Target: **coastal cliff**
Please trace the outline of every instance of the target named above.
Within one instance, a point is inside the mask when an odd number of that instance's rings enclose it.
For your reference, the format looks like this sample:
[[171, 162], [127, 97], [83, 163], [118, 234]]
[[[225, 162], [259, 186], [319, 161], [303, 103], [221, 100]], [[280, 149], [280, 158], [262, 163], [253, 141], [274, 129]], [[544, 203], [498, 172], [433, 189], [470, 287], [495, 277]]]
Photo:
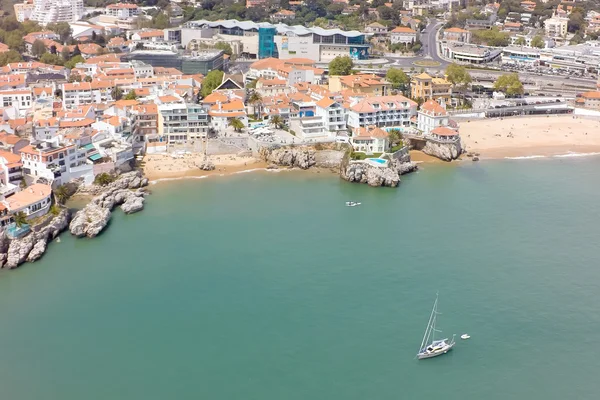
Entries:
[[144, 187], [148, 185], [148, 181], [139, 170], [119, 175], [115, 181], [105, 186], [94, 186], [82, 189], [82, 193], [92, 193], [97, 194], [84, 208], [76, 213], [69, 226], [70, 232], [77, 237], [95, 237], [106, 227], [111, 217], [111, 212], [115, 207], [120, 205], [123, 212], [130, 214], [143, 210], [145, 198], [147, 193]]
[[374, 166], [362, 161], [349, 161], [340, 167], [340, 174], [341, 178], [350, 182], [367, 184], [373, 187], [397, 187], [400, 182], [400, 175], [415, 171], [418, 167], [415, 163], [408, 161], [403, 162], [399, 160], [391, 159], [386, 167]]
[[441, 143], [430, 140], [428, 140], [425, 145], [422, 149], [423, 153], [433, 156], [440, 159], [444, 161], [451, 161], [457, 159], [463, 153], [463, 149], [460, 141], [449, 143]]
[[25, 262], [32, 262], [38, 260], [43, 255], [46, 250], [48, 242], [53, 240], [63, 231], [67, 229], [70, 218], [70, 213], [68, 209], [64, 208], [55, 216], [49, 215], [38, 224], [32, 227], [32, 231], [23, 237], [16, 239], [9, 239], [4, 231], [0, 236], [0, 266], [9, 269], [13, 269]]
[[259, 154], [261, 158], [270, 163], [279, 166], [283, 166], [303, 169], [305, 170], [316, 165], [315, 153], [315, 149], [305, 146], [300, 147], [276, 147], [274, 148], [264, 147], [260, 149]]

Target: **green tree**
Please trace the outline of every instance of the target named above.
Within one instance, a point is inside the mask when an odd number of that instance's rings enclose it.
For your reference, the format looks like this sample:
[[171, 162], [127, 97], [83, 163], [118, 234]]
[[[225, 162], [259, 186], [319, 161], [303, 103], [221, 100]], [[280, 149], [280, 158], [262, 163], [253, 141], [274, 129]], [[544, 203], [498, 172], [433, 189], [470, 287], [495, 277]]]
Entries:
[[34, 57], [38, 58], [42, 56], [43, 54], [47, 52], [46, 46], [45, 46], [44, 42], [38, 39], [36, 39], [33, 43], [31, 53]]
[[73, 57], [80, 55], [81, 55], [81, 52], [78, 45], [76, 45], [73, 51]]
[[352, 59], [348, 56], [336, 56], [329, 64], [329, 75], [333, 76], [336, 75], [350, 75], [354, 66]]
[[47, 29], [52, 31], [59, 35], [61, 42], [65, 43], [68, 41], [72, 34], [72, 30], [69, 23], [65, 22], [60, 22], [58, 23], [51, 23], [46, 26]]
[[388, 139], [391, 147], [393, 148], [403, 144], [402, 135], [399, 129], [391, 129], [388, 133]]
[[515, 40], [515, 45], [519, 46], [523, 46], [526, 45], [526, 41], [524, 37], [518, 37], [516, 41]]
[[205, 97], [212, 93], [222, 82], [223, 78], [223, 72], [219, 70], [213, 70], [208, 73], [204, 79], [202, 83], [201, 89], [201, 93], [202, 97]]
[[542, 37], [540, 35], [536, 35], [536, 36], [532, 38], [531, 45], [533, 47], [540, 48], [544, 48], [545, 46], [545, 44]]
[[219, 42], [214, 45], [215, 49], [223, 50], [225, 54], [229, 55], [230, 56], [234, 53], [230, 44], [225, 42]]
[[506, 95], [511, 96], [520, 95], [524, 93], [524, 88], [522, 82], [521, 82], [517, 73], [511, 73], [502, 75], [498, 78], [494, 84], [494, 89], [504, 92]]
[[77, 73], [72, 73], [69, 75], [68, 82], [70, 83], [77, 82], [81, 82], [82, 80], [82, 76]]
[[65, 185], [61, 185], [57, 187], [53, 190], [53, 192], [56, 205], [57, 204], [64, 204], [69, 197], [69, 192], [66, 186]]
[[96, 176], [94, 180], [94, 184], [102, 186], [105, 186], [113, 182], [115, 179], [113, 176], [107, 173], [101, 173]]
[[165, 13], [161, 12], [152, 18], [152, 27], [159, 29], [164, 29], [169, 27], [169, 18]]
[[[71, 53], [68, 47], [69, 46], [63, 46], [62, 50], [61, 51], [61, 57], [64, 59], [62, 60], [68, 61], [71, 57]], [[54, 52], [53, 54], [55, 54]]]
[[398, 89], [402, 89], [404, 90], [410, 81], [408, 76], [402, 69], [394, 68], [390, 68], [386, 74], [386, 79], [391, 83], [393, 88]]
[[252, 105], [254, 109], [254, 113], [257, 118], [258, 119], [259, 119], [262, 113], [262, 104], [263, 100], [261, 95], [257, 92], [253, 91], [249, 97], [248, 99], [248, 103]]
[[472, 81], [472, 79], [465, 67], [454, 63], [447, 66], [447, 68], [445, 73], [448, 81], [452, 84], [454, 88], [458, 88], [462, 91], [464, 91]]
[[277, 128], [281, 129], [283, 127], [284, 123], [284, 122], [281, 116], [279, 115], [275, 115], [270, 118], [271, 125], [272, 124]]
[[236, 118], [231, 118], [229, 121], [229, 126], [231, 126], [236, 132], [240, 132], [244, 127], [244, 125], [242, 121], [240, 119]]
[[59, 65], [60, 66], [64, 65], [64, 61], [60, 56], [49, 53], [44, 53], [40, 58], [40, 62], [47, 64], [55, 65]]
[[23, 211], [19, 211], [19, 212], [13, 215], [14, 223], [15, 221], [16, 226], [20, 228], [27, 223], [27, 216]]
[[137, 98], [137, 96], [134, 89], [132, 89], [122, 98], [125, 100], [136, 100]]
[[4, 66], [10, 63], [21, 61], [22, 59], [21, 55], [17, 51], [13, 50], [9, 50], [8, 52], [0, 53], [0, 66]]
[[111, 91], [111, 97], [116, 101], [121, 100], [123, 96], [123, 92], [122, 89], [117, 86], [115, 86]]
[[83, 80], [85, 82], [92, 82], [93, 80], [93, 78], [91, 76], [87, 75], [86, 75]]
[[85, 59], [80, 55], [78, 55], [73, 57], [64, 64], [66, 68], [72, 69], [79, 63], [85, 63]]

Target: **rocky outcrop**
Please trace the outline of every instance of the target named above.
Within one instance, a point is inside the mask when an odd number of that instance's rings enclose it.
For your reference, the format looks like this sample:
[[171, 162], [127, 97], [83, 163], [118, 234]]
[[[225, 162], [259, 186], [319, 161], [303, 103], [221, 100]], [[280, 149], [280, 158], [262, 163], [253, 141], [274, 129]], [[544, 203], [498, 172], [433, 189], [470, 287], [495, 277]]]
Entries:
[[97, 204], [92, 202], [81, 210], [77, 212], [69, 227], [71, 234], [72, 234], [78, 237], [82, 237], [86, 236], [91, 238], [96, 236], [103, 230], [110, 220], [111, 212], [109, 208], [105, 208]]
[[48, 241], [54, 239], [63, 231], [67, 228], [69, 222], [70, 214], [69, 209], [62, 209], [57, 216], [49, 216], [39, 224], [34, 226], [31, 232], [21, 238], [9, 240], [3, 232], [0, 238], [0, 250], [3, 250], [0, 254], [0, 260], [4, 267], [10, 269], [15, 268], [26, 261], [31, 262], [35, 261], [42, 257], [46, 250]]
[[105, 186], [95, 184], [87, 186], [79, 186], [77, 194], [82, 195], [92, 195], [94, 196], [113, 191], [117, 189], [135, 189], [148, 186], [149, 180], [143, 176], [142, 171], [133, 171], [120, 174], [121, 175], [115, 175], [115, 181]]
[[391, 187], [396, 187], [400, 182], [399, 173], [392, 167], [376, 167], [361, 161], [350, 161], [347, 166], [341, 169], [340, 176], [344, 179], [350, 182], [360, 183], [364, 183], [374, 187], [384, 186]]
[[210, 171], [215, 170], [215, 166], [212, 162], [207, 159], [205, 159], [200, 162], [196, 163], [196, 166], [200, 169], [206, 171]]
[[445, 161], [451, 161], [456, 159], [462, 154], [463, 150], [460, 141], [456, 142], [448, 143], [442, 143], [430, 140], [428, 140], [422, 150], [426, 154], [430, 155]]
[[316, 164], [315, 155], [315, 150], [308, 147], [292, 147], [270, 148], [265, 147], [260, 150], [260, 155], [266, 162], [282, 166], [293, 167], [303, 169], [308, 169]]
[[120, 175], [115, 181], [108, 185], [104, 186], [104, 190], [95, 197], [81, 210], [77, 212], [69, 227], [72, 234], [78, 237], [95, 237], [106, 227], [111, 217], [111, 212], [116, 206], [121, 205], [121, 209], [127, 214], [134, 213], [143, 210], [146, 192], [143, 187], [148, 185], [148, 180], [144, 178], [140, 171], [134, 171]]
[[315, 152], [315, 166], [319, 168], [339, 168], [342, 162], [344, 155], [344, 151], [336, 150], [323, 150]]
[[412, 161], [402, 162], [394, 160], [393, 165], [399, 175], [402, 175], [416, 171], [418, 169], [418, 165]]

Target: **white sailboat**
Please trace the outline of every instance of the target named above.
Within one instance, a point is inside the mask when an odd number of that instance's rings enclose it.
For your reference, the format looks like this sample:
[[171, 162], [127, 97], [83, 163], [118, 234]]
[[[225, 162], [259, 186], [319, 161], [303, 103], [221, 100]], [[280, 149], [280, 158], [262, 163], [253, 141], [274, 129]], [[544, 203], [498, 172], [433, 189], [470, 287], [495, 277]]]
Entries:
[[446, 353], [452, 349], [455, 344], [454, 334], [451, 341], [447, 338], [439, 340], [435, 339], [436, 332], [441, 334], [441, 330], [436, 330], [436, 321], [438, 313], [437, 309], [438, 303], [438, 296], [436, 293], [436, 298], [424, 336], [418, 352], [415, 358], [422, 359], [435, 357]]

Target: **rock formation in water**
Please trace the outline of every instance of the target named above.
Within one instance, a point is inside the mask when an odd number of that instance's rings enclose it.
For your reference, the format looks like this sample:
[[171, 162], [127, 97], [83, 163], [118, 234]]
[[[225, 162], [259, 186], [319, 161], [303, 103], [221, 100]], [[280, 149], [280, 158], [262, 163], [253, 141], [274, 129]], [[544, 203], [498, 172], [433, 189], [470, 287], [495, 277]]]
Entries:
[[[141, 171], [133, 171], [121, 175], [113, 182], [108, 185], [81, 210], [76, 213], [69, 227], [72, 234], [78, 237], [86, 236], [91, 238], [97, 236], [107, 225], [111, 217], [111, 212], [116, 206], [121, 205], [121, 209], [128, 214], [134, 213], [143, 210], [145, 198], [147, 192], [142, 188], [148, 184], [148, 180], [142, 176]], [[97, 193], [96, 189], [91, 190]]]
[[461, 155], [463, 151], [462, 146], [460, 141], [456, 142], [448, 143], [441, 143], [430, 140], [428, 140], [422, 150], [426, 154], [430, 155], [445, 161], [451, 161], [457, 159]]
[[400, 182], [399, 173], [392, 167], [383, 167], [373, 166], [365, 162], [359, 161], [350, 161], [347, 165], [340, 170], [340, 176], [344, 179], [350, 182], [361, 183], [365, 183], [370, 186], [377, 187], [381, 186], [396, 187]]
[[68, 209], [61, 209], [58, 215], [53, 217], [49, 215], [40, 223], [32, 227], [32, 231], [20, 238], [11, 240], [7, 238], [4, 232], [0, 235], [0, 264], [5, 268], [15, 268], [26, 261], [31, 262], [38, 260], [43, 255], [46, 250], [48, 241], [55, 239], [59, 234], [67, 228], [69, 223], [70, 213]]
[[270, 148], [265, 147], [260, 149], [260, 154], [261, 158], [270, 163], [280, 166], [294, 167], [304, 169], [308, 169], [316, 164], [315, 155], [315, 150], [309, 147], [302, 146], [304, 147], [292, 147]]

